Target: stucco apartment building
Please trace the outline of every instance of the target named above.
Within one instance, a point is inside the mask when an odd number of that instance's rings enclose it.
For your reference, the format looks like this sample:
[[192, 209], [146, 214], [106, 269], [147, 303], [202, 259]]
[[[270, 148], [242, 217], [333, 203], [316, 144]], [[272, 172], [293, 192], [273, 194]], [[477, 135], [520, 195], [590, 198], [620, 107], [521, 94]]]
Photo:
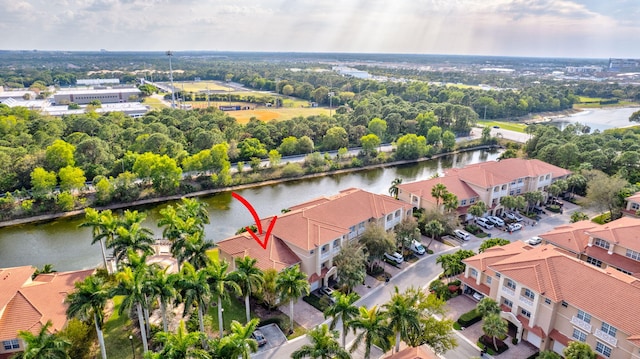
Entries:
[[502, 214], [503, 209], [500, 203], [500, 198], [506, 196], [517, 196], [528, 192], [539, 191], [545, 193], [549, 185], [560, 179], [567, 178], [572, 172], [536, 159], [511, 158], [498, 161], [492, 161], [446, 170], [444, 176], [417, 182], [402, 184], [398, 186], [400, 199], [418, 208], [433, 209], [436, 205], [436, 199], [431, 196], [431, 190], [436, 184], [441, 183], [447, 187], [448, 191], [456, 195], [459, 201], [458, 214], [466, 214], [468, 207], [482, 200], [489, 208], [489, 214], [498, 215]]
[[[258, 259], [257, 266], [262, 269], [273, 268], [279, 271], [288, 267], [299, 263], [302, 271], [306, 273], [312, 290], [327, 285], [329, 280], [336, 277], [337, 271], [332, 259], [348, 241], [355, 241], [364, 231], [368, 224], [375, 223], [390, 231], [405, 218], [412, 215], [412, 206], [388, 196], [375, 194], [359, 189], [352, 188], [340, 192], [333, 196], [322, 197], [291, 207], [287, 213], [278, 215], [266, 248], [264, 250], [247, 232], [218, 242], [220, 257], [232, 263], [234, 258], [248, 256]], [[272, 217], [261, 219], [263, 229], [268, 227]]]
[[515, 326], [518, 340], [525, 340], [542, 350], [552, 350], [560, 354], [569, 342], [577, 340], [588, 343], [601, 358], [640, 359], [640, 279], [610, 268], [599, 268], [578, 259], [561, 249], [551, 245], [532, 247], [520, 242], [515, 242], [505, 246], [491, 248], [464, 261], [466, 269], [462, 279], [464, 286], [494, 299], [501, 305], [501, 317], [507, 320], [511, 326]]
[[17, 336], [20, 330], [28, 331], [37, 334], [47, 321], [52, 320], [51, 332], [61, 331], [67, 323], [65, 299], [68, 294], [74, 290], [74, 285], [77, 281], [81, 281], [93, 273], [94, 269], [81, 271], [41, 274], [32, 279], [36, 268], [29, 266], [0, 268], [0, 340], [2, 344], [0, 348], [0, 359], [6, 359], [16, 353], [24, 350], [24, 342]]

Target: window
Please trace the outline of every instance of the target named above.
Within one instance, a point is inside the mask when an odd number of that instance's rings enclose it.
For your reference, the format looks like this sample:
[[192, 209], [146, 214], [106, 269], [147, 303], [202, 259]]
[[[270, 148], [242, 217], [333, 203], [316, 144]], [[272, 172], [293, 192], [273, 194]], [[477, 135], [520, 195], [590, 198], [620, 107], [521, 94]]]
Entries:
[[517, 180], [517, 184], [518, 182], [519, 184], [523, 182], [523, 180], [524, 179], [520, 178]]
[[545, 298], [545, 304], [551, 304], [551, 300], [549, 298]]
[[580, 310], [578, 310], [577, 318], [587, 323], [590, 323], [591, 317], [591, 315]]
[[514, 190], [510, 190], [509, 193], [510, 196], [512, 196], [516, 193], [515, 192]]
[[412, 196], [412, 202], [417, 203], [418, 201], [418, 197], [416, 196]]
[[513, 302], [505, 298], [504, 297], [502, 303], [506, 306], [510, 308], [514, 307], [513, 306]]
[[387, 215], [386, 219], [387, 221], [391, 221], [393, 219], [393, 215], [392, 214], [388, 214], [390, 215]]
[[574, 328], [572, 337], [577, 340], [583, 342], [585, 342], [587, 337], [586, 333]]
[[520, 194], [521, 193], [521, 189], [519, 187], [516, 191], [516, 194]]
[[461, 206], [465, 206], [467, 201], [468, 200], [464, 199], [462, 200], [461, 200], [460, 204]]
[[610, 246], [609, 242], [599, 238], [596, 238], [593, 243], [597, 246], [608, 250], [610, 247]]
[[499, 191], [499, 187], [497, 186], [495, 187], [494, 188], [494, 192], [498, 192]]
[[526, 310], [521, 308], [520, 313], [524, 316], [528, 318], [532, 317], [530, 312]]
[[626, 254], [627, 257], [633, 259], [637, 261], [640, 261], [640, 252], [632, 251], [634, 250], [627, 249]]
[[474, 204], [476, 202], [476, 198], [471, 198], [469, 202], [471, 203], [469, 204]]
[[561, 305], [566, 308], [568, 307], [568, 303], [564, 301], [562, 301]]
[[326, 253], [329, 249], [329, 245], [324, 245], [321, 250], [321, 253]]
[[524, 294], [524, 296], [532, 300], [536, 297], [535, 296], [534, 292], [529, 289], [525, 289]]
[[549, 178], [550, 180], [550, 176], [548, 173], [545, 178], [548, 180]]
[[516, 286], [515, 282], [509, 279], [507, 279], [506, 282], [506, 286], [511, 289], [514, 289], [515, 291]]
[[629, 275], [633, 275], [633, 273], [623, 269], [619, 268], [614, 268], [617, 270], [624, 273]]
[[311, 250], [310, 253], [310, 255], [313, 255], [315, 252], [315, 250]]
[[593, 265], [597, 267], [602, 267], [602, 261], [599, 260], [591, 257], [588, 257], [586, 261], [588, 263]]
[[501, 274], [500, 273], [496, 273], [496, 277], [499, 278], [501, 277]]
[[503, 191], [507, 189], [507, 185], [502, 185], [501, 190], [503, 190]]
[[632, 202], [631, 205], [631, 209], [636, 210], [640, 209], [640, 204]]
[[605, 322], [603, 322], [601, 328], [602, 331], [607, 334], [613, 337], [617, 336], [616, 335], [617, 329], [609, 324]]
[[395, 218], [399, 218], [401, 214], [401, 211], [399, 210], [398, 209], [395, 213]]
[[487, 284], [491, 284], [492, 280], [492, 278], [488, 276], [486, 278], [486, 282]]
[[338, 239], [334, 240], [333, 245], [334, 248], [339, 248], [340, 246], [340, 241], [341, 240]]
[[539, 180], [542, 181], [544, 180], [544, 176], [540, 176]]
[[472, 277], [477, 277], [478, 273], [476, 269], [471, 268], [470, 272]]
[[17, 339], [13, 339], [11, 340], [3, 341], [3, 344], [4, 350], [18, 349], [20, 346], [19, 347], [19, 342]]
[[515, 179], [514, 181], [511, 182], [512, 185], [515, 185], [516, 183]]
[[599, 353], [606, 357], [610, 357], [611, 355], [611, 348], [598, 341], [597, 341], [595, 350]]

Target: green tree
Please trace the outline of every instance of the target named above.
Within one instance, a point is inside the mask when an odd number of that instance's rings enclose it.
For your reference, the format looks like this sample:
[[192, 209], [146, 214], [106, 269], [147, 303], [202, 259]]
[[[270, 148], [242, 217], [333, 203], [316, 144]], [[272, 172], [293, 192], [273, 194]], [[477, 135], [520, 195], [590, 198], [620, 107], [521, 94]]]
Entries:
[[29, 331], [19, 330], [18, 335], [25, 343], [25, 350], [19, 354], [18, 358], [25, 359], [70, 359], [68, 351], [71, 345], [71, 343], [57, 334], [53, 333], [54, 334], [49, 333], [49, 329], [52, 325], [52, 323], [49, 319], [39, 330], [37, 336]]
[[619, 195], [623, 189], [628, 185], [627, 181], [619, 177], [615, 176], [610, 177], [600, 171], [594, 172], [594, 176], [587, 183], [587, 191], [586, 200], [588, 206], [602, 212], [606, 210], [610, 212], [612, 219], [618, 218], [618, 215], [624, 203], [621, 199]]
[[343, 127], [337, 126], [328, 129], [326, 133], [323, 138], [323, 150], [336, 150], [342, 147], [348, 147], [348, 135], [346, 131]]
[[494, 350], [498, 351], [497, 345], [496, 338], [506, 336], [508, 332], [508, 326], [505, 320], [502, 319], [499, 314], [490, 314], [483, 317], [483, 324], [482, 329], [485, 334], [486, 335], [493, 338]]
[[375, 134], [379, 139], [383, 139], [385, 134], [386, 134], [388, 126], [386, 121], [376, 117], [369, 121], [368, 126], [368, 130], [371, 134]]
[[480, 300], [476, 306], [477, 312], [483, 317], [491, 315], [500, 314], [500, 308], [497, 302], [491, 298], [485, 297]]
[[363, 306], [359, 307], [359, 314], [356, 318], [352, 320], [350, 325], [356, 336], [349, 350], [352, 353], [364, 342], [365, 349], [364, 358], [369, 359], [372, 345], [376, 345], [384, 352], [388, 351], [391, 347], [391, 343], [389, 338], [393, 335], [393, 331], [387, 322], [385, 315], [379, 310], [377, 306], [373, 306], [370, 310]]
[[135, 307], [139, 325], [140, 335], [142, 339], [144, 353], [148, 352], [148, 347], [146, 327], [144, 320], [143, 306], [146, 302], [145, 294], [146, 290], [145, 284], [147, 279], [146, 277], [147, 271], [145, 266], [133, 269], [127, 265], [116, 274], [116, 279], [118, 284], [115, 288], [113, 294], [125, 296], [119, 309], [119, 314], [122, 315], [125, 310], [130, 310]]
[[475, 218], [480, 217], [485, 213], [488, 209], [487, 205], [482, 201], [479, 201], [469, 207], [468, 212], [470, 214]]
[[107, 210], [100, 212], [92, 208], [85, 208], [85, 218], [84, 222], [80, 224], [80, 227], [92, 227], [92, 245], [99, 241], [103, 258], [104, 268], [108, 271], [109, 269], [106, 258], [106, 247], [105, 242], [112, 241], [115, 235], [118, 224], [117, 219], [112, 214], [111, 210]]
[[276, 280], [276, 284], [280, 294], [280, 301], [284, 303], [288, 301], [290, 308], [290, 325], [289, 330], [293, 332], [294, 324], [294, 303], [301, 297], [309, 294], [310, 288], [306, 274], [300, 270], [299, 265], [296, 264], [295, 266], [289, 267], [280, 272]]
[[209, 274], [206, 268], [197, 270], [189, 263], [185, 263], [175, 284], [180, 298], [184, 305], [183, 317], [190, 313], [192, 309], [196, 306], [200, 328], [200, 332], [205, 332], [204, 325], [204, 313], [211, 298], [211, 290], [208, 282]]
[[277, 281], [278, 273], [274, 268], [270, 268], [264, 271], [263, 276], [264, 282], [261, 288], [259, 293], [262, 300], [269, 310], [275, 308], [278, 302], [278, 292]]
[[439, 146], [442, 134], [442, 130], [443, 129], [438, 126], [432, 126], [428, 131], [426, 138], [427, 139], [427, 143], [434, 146]]
[[351, 320], [358, 315], [359, 311], [357, 307], [354, 304], [359, 297], [357, 293], [344, 294], [336, 291], [334, 295], [336, 300], [334, 304], [325, 309], [324, 314], [325, 319], [331, 316], [330, 329], [334, 330], [339, 320], [342, 324], [342, 347], [346, 349], [346, 338]]
[[84, 172], [81, 168], [69, 166], [65, 166], [67, 167], [60, 168], [58, 175], [60, 179], [60, 190], [65, 191], [79, 190], [85, 185], [86, 179]]
[[116, 230], [116, 235], [110, 243], [107, 243], [107, 247], [113, 249], [114, 257], [118, 263], [119, 262], [126, 258], [129, 250], [139, 254], [148, 255], [153, 253], [152, 243], [153, 243], [152, 233], [149, 229], [142, 227], [140, 223], [132, 223], [127, 226], [120, 225]]
[[207, 280], [211, 291], [211, 295], [217, 299], [218, 323], [220, 338], [222, 338], [224, 329], [223, 326], [223, 312], [222, 301], [228, 299], [230, 295], [241, 293], [241, 289], [235, 281], [236, 272], [227, 272], [229, 265], [225, 260], [221, 261], [213, 261], [211, 265], [207, 268], [207, 272], [209, 275]]
[[395, 245], [394, 234], [388, 232], [381, 226], [377, 224], [370, 224], [366, 226], [364, 231], [359, 240], [359, 243], [363, 245], [366, 250], [366, 253], [368, 257], [371, 268], [373, 268], [374, 262], [382, 259], [385, 252], [391, 252], [395, 251]]
[[73, 209], [75, 205], [75, 197], [70, 193], [66, 191], [59, 193], [56, 197], [56, 204], [60, 210], [65, 212], [73, 210]]
[[439, 238], [439, 236], [443, 234], [445, 230], [444, 229], [443, 225], [437, 220], [430, 220], [425, 226], [425, 233], [429, 235], [430, 239], [428, 246], [427, 244], [427, 249], [428, 249], [435, 238]]
[[399, 192], [399, 188], [398, 187], [402, 182], [403, 181], [402, 178], [396, 178], [392, 181], [391, 186], [389, 189], [389, 194], [395, 198], [396, 199], [398, 199]]
[[49, 170], [57, 171], [61, 168], [68, 166], [74, 166], [75, 162], [74, 157], [75, 150], [75, 146], [66, 142], [59, 139], [54, 141], [51, 145], [46, 148], [45, 155], [45, 161]]
[[346, 242], [340, 249], [333, 259], [333, 264], [337, 267], [338, 283], [345, 292], [349, 293], [358, 285], [364, 283], [366, 275], [366, 258], [362, 246], [356, 243]]
[[96, 195], [96, 204], [105, 204], [110, 202], [112, 198], [114, 190], [113, 184], [106, 178], [102, 177], [95, 185]]
[[275, 168], [279, 166], [280, 162], [281, 162], [282, 156], [276, 149], [271, 149], [268, 154], [270, 165], [271, 168]]
[[436, 201], [436, 206], [439, 210], [440, 208], [441, 201], [443, 201], [448, 193], [449, 193], [447, 188], [444, 184], [440, 183], [436, 183], [432, 188], [431, 191], [431, 195]]
[[369, 134], [360, 138], [360, 142], [362, 147], [362, 153], [366, 156], [375, 156], [376, 150], [381, 143], [380, 139], [377, 135], [373, 134]]
[[246, 256], [241, 258], [235, 258], [236, 269], [235, 272], [235, 282], [238, 284], [245, 299], [245, 310], [247, 324], [251, 320], [250, 315], [250, 295], [259, 291], [260, 287], [264, 284], [263, 272], [256, 266], [257, 260]]
[[558, 354], [552, 351], [547, 350], [549, 351], [544, 351], [540, 352], [536, 359], [562, 359], [562, 357]]
[[531, 191], [533, 192], [528, 192], [524, 193], [523, 197], [524, 197], [527, 203], [527, 212], [531, 212], [531, 210], [535, 205], [544, 200], [544, 195], [539, 191]]
[[207, 336], [201, 332], [195, 332], [189, 333], [185, 325], [184, 321], [181, 321], [175, 333], [164, 331], [158, 332], [155, 337], [155, 338], [162, 346], [159, 357], [163, 359], [184, 359], [188, 358], [199, 359], [209, 359], [210, 357], [208, 353], [199, 347], [199, 342], [202, 342]]
[[594, 359], [598, 356], [591, 348], [588, 344], [583, 342], [577, 341], [570, 341], [567, 347], [564, 347], [563, 354], [566, 359]]
[[182, 171], [180, 167], [178, 167], [175, 160], [166, 155], [160, 155], [149, 152], [147, 152], [138, 156], [137, 157], [133, 166], [133, 171], [141, 178], [147, 178], [151, 179], [154, 189], [161, 193], [170, 193], [176, 189], [182, 176]]
[[444, 151], [452, 151], [455, 147], [456, 142], [456, 138], [454, 133], [448, 130], [446, 130], [442, 135], [442, 147]]
[[298, 139], [297, 148], [297, 153], [304, 154], [313, 152], [315, 147], [313, 140], [308, 136], [303, 136]]
[[257, 352], [258, 344], [255, 339], [252, 338], [252, 333], [255, 331], [259, 321], [258, 319], [253, 319], [244, 326], [236, 320], [233, 320], [230, 325], [230, 335], [222, 339], [223, 346], [229, 350], [224, 350], [220, 353], [222, 358], [235, 358], [240, 357], [243, 359], [249, 359], [252, 353]]
[[403, 219], [395, 228], [395, 236], [398, 243], [401, 248], [402, 248], [401, 253], [404, 253], [405, 248], [411, 245], [412, 241], [420, 241], [420, 233], [417, 222], [413, 216]]
[[396, 157], [399, 160], [410, 160], [419, 158], [424, 156], [427, 154], [428, 150], [426, 139], [424, 136], [418, 136], [415, 134], [408, 134], [401, 137], [397, 140]]
[[576, 211], [572, 213], [570, 219], [571, 223], [573, 223], [585, 220], [589, 220], [589, 216], [585, 213], [580, 211]]
[[640, 122], [640, 110], [634, 112], [630, 115], [629, 120], [631, 122]]
[[503, 246], [511, 243], [509, 240], [497, 237], [487, 239], [482, 242], [479, 248], [478, 253], [482, 253], [486, 250], [492, 247], [499, 246]]
[[162, 319], [164, 332], [168, 332], [167, 306], [169, 302], [177, 298], [177, 291], [174, 284], [178, 281], [179, 274], [172, 274], [168, 273], [169, 267], [161, 269], [152, 270], [150, 278], [148, 279], [147, 286], [151, 289], [153, 296], [158, 298]]
[[104, 317], [104, 311], [107, 301], [111, 298], [110, 288], [107, 286], [102, 278], [95, 276], [88, 276], [84, 281], [75, 283], [75, 290], [66, 297], [65, 301], [68, 305], [66, 312], [68, 318], [78, 318], [88, 324], [92, 319], [95, 326], [102, 359], [107, 359], [103, 333]]
[[351, 358], [348, 352], [340, 346], [336, 340], [338, 335], [337, 331], [330, 330], [326, 324], [323, 324], [311, 330], [308, 334], [311, 344], [305, 344], [297, 350], [293, 352], [291, 358], [295, 359], [299, 359], [308, 357], [314, 359], [330, 359], [334, 358], [343, 359], [347, 359]]
[[199, 231], [192, 234], [188, 234], [184, 236], [184, 240], [179, 241], [180, 246], [180, 250], [175, 253], [177, 262], [181, 263], [188, 262], [192, 264], [197, 269], [204, 268], [210, 265], [212, 262], [207, 252], [215, 247], [215, 243], [211, 241], [205, 241], [203, 237], [204, 233]]
[[57, 182], [57, 178], [55, 173], [47, 171], [41, 167], [36, 167], [31, 173], [31, 184], [33, 191], [34, 197], [42, 197], [52, 192], [56, 186]]
[[278, 149], [281, 154], [285, 156], [293, 155], [297, 153], [298, 153], [298, 139], [294, 136], [290, 136], [283, 139]]
[[420, 313], [418, 308], [412, 300], [411, 296], [400, 293], [398, 287], [396, 286], [390, 300], [383, 306], [386, 310], [385, 314], [389, 320], [389, 325], [395, 333], [395, 348], [396, 354], [400, 349], [400, 341], [409, 337], [411, 333], [420, 332]]

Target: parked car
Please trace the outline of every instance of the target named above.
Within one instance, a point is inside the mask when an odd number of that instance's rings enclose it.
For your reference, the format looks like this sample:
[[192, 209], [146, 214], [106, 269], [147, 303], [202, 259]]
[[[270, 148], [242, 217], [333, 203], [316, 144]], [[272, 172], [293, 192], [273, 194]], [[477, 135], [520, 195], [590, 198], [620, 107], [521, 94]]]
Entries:
[[517, 231], [522, 229], [523, 228], [522, 224], [518, 223], [513, 223], [508, 226], [508, 230], [511, 232]]
[[535, 236], [525, 241], [528, 244], [534, 246], [541, 244], [542, 240], [542, 238], [537, 236]]
[[403, 263], [404, 259], [402, 255], [400, 253], [396, 252], [394, 252], [390, 254], [385, 252], [384, 255], [385, 258], [398, 264], [399, 264]]
[[476, 218], [476, 223], [480, 226], [485, 228], [486, 229], [493, 229], [494, 227], [494, 225], [487, 219], [483, 217], [478, 217], [480, 218]]
[[487, 216], [486, 218], [493, 224], [496, 226], [504, 226], [504, 224], [505, 224], [503, 220], [496, 216]]
[[415, 254], [422, 255], [426, 253], [426, 249], [424, 247], [419, 241], [415, 240], [412, 240], [410, 248]]
[[322, 297], [327, 297], [327, 301], [328, 299], [331, 303], [335, 303], [336, 301], [335, 297], [333, 295], [334, 290], [331, 288], [327, 287], [323, 287], [318, 290]]
[[251, 335], [254, 340], [258, 343], [258, 346], [262, 346], [266, 344], [268, 342], [262, 332], [258, 329], [256, 329]]
[[518, 215], [518, 214], [510, 212], [505, 212], [504, 215], [507, 219], [513, 220], [519, 222], [523, 221], [523, 218]]
[[471, 235], [463, 230], [457, 229], [453, 231], [456, 237], [462, 240], [467, 241], [470, 239]]
[[484, 295], [478, 292], [476, 292], [472, 295], [473, 297], [473, 298], [479, 301], [483, 299], [484, 297]]

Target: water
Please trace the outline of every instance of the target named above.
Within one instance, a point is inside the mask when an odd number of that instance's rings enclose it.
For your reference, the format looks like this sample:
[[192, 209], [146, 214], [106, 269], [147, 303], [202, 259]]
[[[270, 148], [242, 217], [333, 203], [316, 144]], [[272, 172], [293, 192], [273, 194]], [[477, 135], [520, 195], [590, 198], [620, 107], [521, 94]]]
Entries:
[[562, 118], [555, 119], [550, 123], [557, 125], [561, 130], [571, 123], [578, 123], [589, 126], [592, 132], [596, 130], [605, 131], [603, 130], [614, 128], [628, 127], [629, 126], [638, 125], [638, 123], [630, 122], [629, 118], [633, 112], [640, 110], [640, 108], [626, 107], [624, 108], [614, 108], [590, 109]]
[[[278, 184], [239, 191], [237, 192], [251, 203], [260, 217], [280, 214], [281, 210], [302, 202], [325, 195], [333, 195], [344, 189], [355, 187], [363, 189], [373, 193], [388, 194], [388, 189], [395, 178], [402, 178], [405, 183], [429, 178], [447, 168], [464, 166], [469, 164], [494, 160], [500, 155], [498, 151], [473, 151], [410, 165], [377, 169]], [[62, 219], [47, 223], [31, 224], [0, 229], [0, 267], [8, 267], [26, 265], [40, 267], [50, 262], [58, 271], [92, 268], [100, 264], [102, 259], [99, 245], [91, 245], [91, 228], [77, 228], [83, 221], [83, 217]], [[230, 191], [212, 196], [200, 198], [208, 204], [211, 223], [205, 227], [206, 239], [214, 241], [219, 241], [232, 235], [240, 228], [253, 223], [252, 217], [247, 209], [239, 202], [232, 197]], [[154, 231], [156, 237], [160, 237], [162, 231], [155, 224], [159, 218], [159, 211], [169, 203], [165, 203], [145, 210], [147, 214], [146, 226]]]

